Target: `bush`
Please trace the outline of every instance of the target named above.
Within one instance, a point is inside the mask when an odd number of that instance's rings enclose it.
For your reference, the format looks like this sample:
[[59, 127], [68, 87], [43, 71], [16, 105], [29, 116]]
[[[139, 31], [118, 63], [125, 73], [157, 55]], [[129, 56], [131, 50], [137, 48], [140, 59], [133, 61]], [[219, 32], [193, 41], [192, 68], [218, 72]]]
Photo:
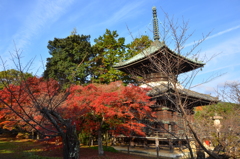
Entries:
[[19, 132], [16, 137], [18, 139], [29, 139], [30, 134], [25, 132], [26, 133], [22, 132]]

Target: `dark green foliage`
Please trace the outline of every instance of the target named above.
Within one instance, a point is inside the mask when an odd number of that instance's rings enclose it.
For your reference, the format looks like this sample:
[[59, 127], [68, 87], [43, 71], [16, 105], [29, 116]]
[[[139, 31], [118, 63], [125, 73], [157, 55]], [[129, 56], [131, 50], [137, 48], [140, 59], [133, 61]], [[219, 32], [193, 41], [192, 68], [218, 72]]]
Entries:
[[2, 71], [0, 73], [0, 90], [4, 88], [4, 87], [10, 85], [8, 84], [13, 84], [17, 85], [18, 84], [23, 80], [29, 77], [33, 77], [34, 76], [30, 73], [25, 73], [12, 69], [4, 71]]
[[151, 40], [149, 40], [148, 36], [141, 36], [140, 38], [136, 38], [131, 44], [125, 45], [125, 38], [119, 36], [116, 31], [111, 31], [107, 29], [106, 30], [105, 34], [94, 40], [95, 44], [94, 46], [91, 46], [90, 41], [89, 43], [90, 36], [81, 35], [76, 35], [76, 30], [73, 31], [70, 36], [62, 39], [56, 38], [48, 43], [48, 47], [51, 57], [47, 59], [46, 69], [44, 72], [44, 78], [52, 78], [60, 82], [65, 87], [71, 84], [79, 84], [96, 83], [107, 84], [114, 81], [122, 80], [126, 84], [135, 82], [130, 76], [123, 72], [117, 70], [113, 68], [116, 63], [127, 60], [138, 53], [146, 47], [150, 46]]
[[76, 35], [74, 31], [70, 36], [67, 37], [62, 39], [58, 38], [54, 38], [54, 40], [48, 42], [48, 46], [49, 52], [52, 57], [48, 58], [47, 59], [46, 69], [44, 72], [44, 77], [47, 78], [52, 78], [58, 81], [63, 85], [65, 86], [73, 83], [76, 84], [85, 84], [89, 82], [89, 74], [90, 76], [89, 67], [89, 59], [92, 58], [92, 50], [91, 45], [89, 41], [90, 40], [90, 36], [82, 35]]
[[150, 46], [151, 40], [149, 40], [148, 36], [141, 36], [140, 38], [136, 38], [133, 42], [127, 45], [125, 45], [125, 38], [121, 37], [120, 38], [116, 31], [111, 31], [107, 29], [104, 35], [99, 37], [99, 38], [94, 40], [96, 44], [94, 46], [95, 57], [92, 60], [91, 71], [92, 69], [92, 82], [95, 83], [107, 83], [107, 84], [114, 81], [121, 80], [126, 84], [135, 82], [134, 80], [130, 78], [130, 76], [123, 72], [117, 70], [112, 67], [114, 65], [119, 62], [124, 61], [130, 58], [149, 46]]

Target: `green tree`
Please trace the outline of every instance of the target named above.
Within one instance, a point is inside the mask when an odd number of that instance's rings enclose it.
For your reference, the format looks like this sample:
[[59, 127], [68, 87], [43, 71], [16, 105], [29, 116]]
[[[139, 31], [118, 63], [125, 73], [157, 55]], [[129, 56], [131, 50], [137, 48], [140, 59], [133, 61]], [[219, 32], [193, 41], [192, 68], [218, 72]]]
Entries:
[[65, 87], [71, 83], [80, 84], [85, 84], [89, 82], [89, 74], [90, 76], [89, 67], [89, 60], [92, 56], [92, 49], [91, 45], [89, 41], [90, 40], [90, 36], [84, 35], [76, 35], [76, 31], [74, 30], [71, 34], [71, 35], [67, 37], [62, 39], [58, 38], [54, 38], [54, 40], [48, 42], [48, 46], [49, 52], [52, 57], [48, 58], [47, 59], [46, 69], [44, 72], [44, 77], [47, 78], [52, 78], [60, 82], [60, 84], [65, 86]]
[[76, 35], [76, 29], [74, 29], [68, 37], [61, 39], [55, 37], [53, 41], [49, 41], [48, 45], [49, 53], [53, 57], [47, 58], [46, 70], [44, 72], [44, 78], [52, 78], [58, 81], [65, 86], [71, 83], [80, 84], [86, 84], [90, 82], [94, 83], [98, 83], [107, 84], [114, 81], [121, 80], [126, 84], [135, 82], [130, 76], [123, 72], [116, 70], [112, 66], [117, 63], [126, 60], [140, 52], [143, 48], [150, 46], [151, 41], [146, 35], [136, 39], [129, 44], [125, 45], [125, 38], [119, 36], [117, 31], [111, 31], [107, 29], [106, 30], [105, 34], [94, 40], [95, 44], [93, 48], [89, 42], [90, 36], [81, 35]]
[[150, 46], [151, 40], [149, 40], [148, 36], [141, 36], [140, 38], [136, 38], [134, 41], [129, 44], [125, 45], [125, 38], [119, 36], [117, 32], [118, 31], [111, 31], [107, 29], [104, 35], [94, 40], [95, 42], [94, 49], [95, 55], [93, 59], [92, 60], [91, 71], [92, 69], [92, 79], [91, 79], [93, 83], [109, 83], [114, 81], [121, 80], [126, 84], [134, 82], [134, 80], [130, 78], [130, 76], [123, 72], [117, 70], [112, 67], [115, 64], [119, 62], [124, 61], [135, 55], [141, 51], [143, 49], [149, 46]]
[[32, 77], [34, 76], [30, 73], [24, 73], [20, 71], [18, 71], [14, 69], [8, 69], [10, 70], [1, 71], [0, 74], [0, 90], [1, 90], [6, 86], [11, 85], [9, 84], [13, 84], [15, 85], [19, 83], [19, 81], [25, 80], [23, 78], [23, 77], [28, 78], [28, 77]]
[[143, 35], [139, 38], [135, 38], [131, 43], [127, 45], [128, 50], [128, 54], [125, 55], [128, 55], [124, 58], [128, 59], [139, 53], [150, 46], [152, 42], [147, 35]]
[[117, 70], [116, 70], [112, 67], [115, 63], [119, 62], [124, 59], [125, 50], [126, 50], [125, 42], [125, 38], [121, 37], [120, 38], [116, 31], [111, 31], [107, 29], [104, 35], [94, 40], [95, 43], [94, 48], [95, 55], [92, 61], [91, 69], [92, 73], [92, 77], [91, 79], [93, 83], [109, 83], [113, 81], [120, 80], [125, 80], [128, 78], [126, 74]]

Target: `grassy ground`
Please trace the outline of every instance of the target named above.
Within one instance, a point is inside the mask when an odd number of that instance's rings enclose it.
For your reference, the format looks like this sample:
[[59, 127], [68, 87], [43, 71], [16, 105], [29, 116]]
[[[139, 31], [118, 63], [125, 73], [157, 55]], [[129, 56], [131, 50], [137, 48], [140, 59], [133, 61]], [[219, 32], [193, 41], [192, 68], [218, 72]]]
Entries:
[[[52, 151], [51, 152], [51, 147], [54, 147], [50, 144], [42, 143], [31, 140], [27, 139], [19, 139], [17, 140], [13, 138], [5, 137], [0, 136], [0, 158], [3, 159], [59, 159], [62, 157], [54, 157], [56, 152]], [[55, 151], [58, 151], [58, 153], [60, 149], [54, 146], [55, 147]]]
[[[0, 136], [0, 159], [61, 159], [62, 157], [62, 149], [54, 143], [38, 142], [36, 140], [26, 139], [17, 139], [1, 135]], [[83, 159], [149, 159], [149, 157], [140, 156], [136, 155], [130, 155], [118, 152], [115, 150], [108, 150], [111, 152], [105, 152], [105, 156], [98, 156], [98, 152], [96, 147], [90, 148], [86, 146], [81, 146], [80, 153], [80, 158]], [[109, 147], [106, 149], [105, 150], [109, 149]]]

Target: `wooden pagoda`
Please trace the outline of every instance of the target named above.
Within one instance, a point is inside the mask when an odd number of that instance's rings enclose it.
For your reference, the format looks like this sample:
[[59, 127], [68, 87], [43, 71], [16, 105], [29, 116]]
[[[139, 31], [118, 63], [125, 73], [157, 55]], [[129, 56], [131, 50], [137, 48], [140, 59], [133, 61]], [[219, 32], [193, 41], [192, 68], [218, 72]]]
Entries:
[[[151, 107], [154, 112], [156, 112], [157, 122], [151, 123], [155, 130], [145, 129], [147, 136], [140, 143], [145, 145], [151, 143], [156, 145], [163, 144], [176, 145], [180, 142], [184, 142], [185, 139], [183, 131], [183, 120], [175, 103], [171, 99], [176, 99], [176, 94], [184, 104], [184, 108], [188, 115], [193, 122], [194, 107], [207, 105], [218, 102], [217, 98], [211, 96], [186, 89], [178, 83], [177, 79], [178, 75], [184, 73], [197, 69], [201, 68], [205, 65], [201, 61], [193, 60], [185, 57], [180, 54], [173, 51], [166, 46], [164, 42], [159, 41], [158, 23], [156, 9], [157, 8], [153, 7], [153, 27], [154, 41], [151, 46], [147, 48], [138, 54], [134, 56], [128, 60], [119, 63], [114, 66], [114, 68], [132, 75], [135, 76], [141, 77], [142, 81], [141, 87], [150, 87], [153, 89], [147, 93], [152, 99], [156, 100], [156, 104]], [[135, 142], [131, 142], [135, 145], [139, 144], [140, 139], [135, 138]]]

